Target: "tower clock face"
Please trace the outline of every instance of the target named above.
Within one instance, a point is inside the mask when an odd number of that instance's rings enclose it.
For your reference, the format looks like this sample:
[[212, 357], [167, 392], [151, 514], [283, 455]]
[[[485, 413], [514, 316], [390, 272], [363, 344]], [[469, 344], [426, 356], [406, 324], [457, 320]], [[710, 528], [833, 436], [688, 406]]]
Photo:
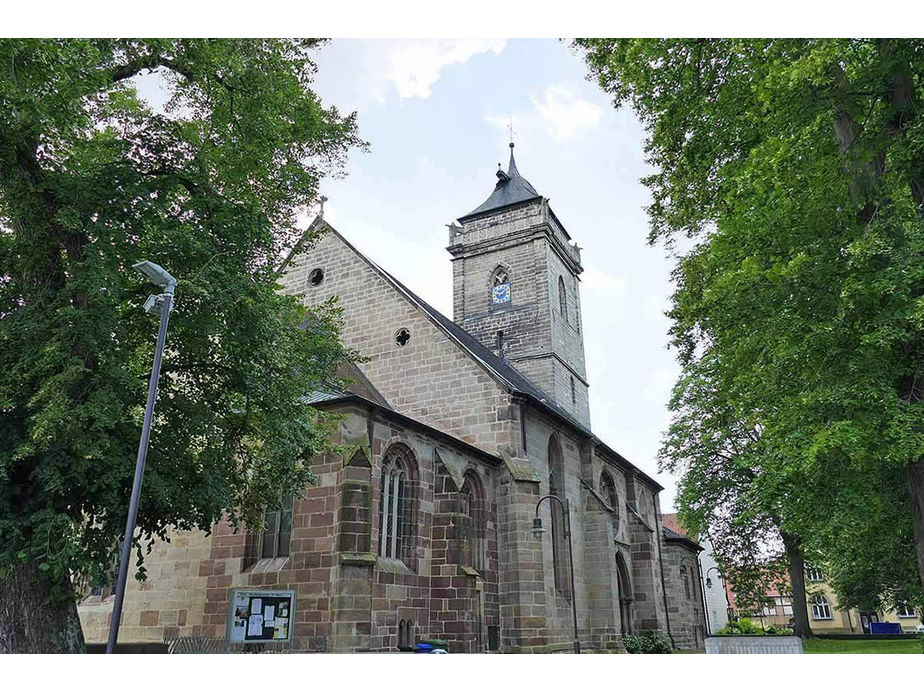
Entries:
[[511, 298], [510, 285], [509, 281], [493, 286], [492, 300], [494, 304], [501, 304], [510, 302]]

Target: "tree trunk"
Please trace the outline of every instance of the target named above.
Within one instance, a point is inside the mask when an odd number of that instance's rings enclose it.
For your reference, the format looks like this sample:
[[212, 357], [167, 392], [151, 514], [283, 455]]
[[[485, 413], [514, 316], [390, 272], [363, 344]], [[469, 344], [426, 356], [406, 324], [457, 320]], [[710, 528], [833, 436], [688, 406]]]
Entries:
[[918, 571], [922, 592], [924, 592], [924, 457], [907, 466], [906, 470], [913, 525], [913, 533], [916, 551]]
[[789, 565], [788, 569], [792, 587], [792, 603], [794, 622], [793, 634], [802, 638], [809, 638], [813, 636], [809, 621], [805, 586], [804, 563], [804, 558], [801, 541], [797, 536], [781, 531], [781, 535], [783, 540]]
[[52, 584], [42, 576], [36, 564], [16, 562], [8, 573], [0, 577], [0, 654], [13, 653], [84, 653], [86, 649], [76, 604], [73, 600], [60, 601], [51, 598]]

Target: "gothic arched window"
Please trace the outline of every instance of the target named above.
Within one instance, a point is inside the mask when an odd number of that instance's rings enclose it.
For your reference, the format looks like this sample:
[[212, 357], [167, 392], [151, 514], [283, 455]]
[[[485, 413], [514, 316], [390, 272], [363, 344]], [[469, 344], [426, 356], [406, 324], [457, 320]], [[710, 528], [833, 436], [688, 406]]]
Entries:
[[680, 573], [683, 583], [685, 595], [686, 599], [690, 599], [691, 595], [690, 589], [690, 585], [688, 577], [687, 569], [685, 565], [680, 565]]
[[[553, 560], [555, 584], [556, 590], [567, 599], [571, 599], [569, 576], [569, 571], [566, 540], [564, 533], [566, 519], [564, 515], [564, 510], [558, 502], [551, 500]], [[560, 443], [555, 435], [551, 435], [549, 442], [548, 452], [549, 482], [550, 493], [565, 501], [564, 466]]]
[[403, 560], [410, 555], [410, 536], [412, 527], [411, 516], [411, 503], [412, 495], [409, 491], [411, 468], [410, 455], [401, 447], [395, 447], [387, 453], [383, 464], [380, 485], [379, 524], [379, 541], [378, 552], [381, 557]]
[[567, 307], [567, 295], [563, 278], [559, 275], [558, 282], [559, 304], [560, 312], [567, 322], [570, 324]]
[[480, 572], [485, 569], [485, 537], [486, 531], [485, 524], [484, 493], [480, 482], [473, 472], [466, 472], [460, 496], [461, 500], [463, 519], [463, 531], [462, 564], [469, 565]]
[[612, 523], [614, 532], [618, 530], [620, 518], [620, 511], [615, 483], [612, 476], [607, 470], [602, 470], [600, 480], [600, 491], [602, 496], [614, 511]]
[[492, 305], [505, 305], [511, 303], [512, 298], [511, 285], [508, 270], [503, 267], [499, 267], [493, 272], [491, 283], [491, 299]]

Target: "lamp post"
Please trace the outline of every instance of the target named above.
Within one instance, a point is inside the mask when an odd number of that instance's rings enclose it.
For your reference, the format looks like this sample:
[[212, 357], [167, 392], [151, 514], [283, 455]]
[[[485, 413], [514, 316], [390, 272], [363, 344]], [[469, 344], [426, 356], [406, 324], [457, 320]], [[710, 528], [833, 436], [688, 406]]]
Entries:
[[545, 532], [539, 513], [539, 507], [544, 500], [556, 501], [562, 508], [564, 517], [564, 535], [568, 542], [571, 594], [571, 601], [573, 621], [573, 650], [575, 654], [580, 654], [580, 647], [577, 618], [573, 555], [571, 536], [570, 517], [570, 507], [567, 499], [563, 500], [554, 494], [550, 494], [541, 498], [537, 503], [535, 516], [533, 520], [532, 534], [538, 539]]
[[118, 577], [106, 653], [111, 655], [115, 651], [122, 611], [133, 537], [134, 533], [155, 402], [169, 317], [173, 303], [174, 291], [177, 280], [163, 268], [151, 261], [142, 261], [132, 266], [152, 283], [162, 288], [162, 293], [149, 296], [144, 305], [145, 311], [149, 313], [160, 312], [160, 323], [141, 436], [137, 457], [131, 497], [121, 552]]

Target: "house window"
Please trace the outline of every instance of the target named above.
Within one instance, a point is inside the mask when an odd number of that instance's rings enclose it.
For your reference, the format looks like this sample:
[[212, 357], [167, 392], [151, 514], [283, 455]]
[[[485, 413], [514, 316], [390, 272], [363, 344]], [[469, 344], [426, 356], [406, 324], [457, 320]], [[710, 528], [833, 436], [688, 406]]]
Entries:
[[571, 376], [570, 381], [571, 395], [572, 405], [576, 405], [576, 390], [575, 381], [573, 376]]
[[[553, 561], [555, 585], [557, 592], [567, 599], [571, 598], [570, 589], [568, 557], [564, 533], [566, 519], [561, 505], [555, 501], [551, 501], [552, 529], [551, 533], [553, 553]], [[550, 493], [564, 501], [564, 466], [562, 453], [558, 438], [554, 435], [550, 437], [548, 449], [549, 483]]]
[[772, 603], [768, 603], [764, 604], [762, 609], [760, 612], [760, 616], [771, 617], [776, 616], [777, 614], [775, 601]]
[[804, 571], [806, 579], [811, 582], [820, 582], [824, 580], [823, 574], [821, 570], [812, 566], [806, 566]]
[[403, 447], [397, 447], [385, 455], [380, 483], [379, 524], [379, 535], [378, 554], [383, 557], [404, 560], [409, 554], [409, 539], [412, 526], [410, 518], [410, 500], [411, 496], [409, 492], [410, 456]]
[[265, 514], [265, 528], [261, 536], [261, 542], [260, 557], [272, 559], [289, 556], [292, 522], [292, 510], [293, 500], [290, 495], [283, 499], [282, 507], [276, 510], [267, 510]]
[[810, 601], [812, 613], [812, 618], [816, 620], [831, 620], [832, 616], [829, 603], [826, 597], [822, 595], [817, 595], [812, 597]]
[[788, 596], [781, 596], [776, 599], [777, 603], [782, 609], [783, 615], [793, 615], [792, 598]]
[[903, 602], [897, 607], [896, 611], [899, 618], [917, 618], [917, 615], [914, 609], [907, 602]]
[[321, 268], [314, 268], [310, 273], [308, 278], [309, 282], [312, 286], [316, 286], [320, 285], [323, 281], [324, 277], [324, 270]]
[[567, 296], [563, 278], [559, 275], [558, 282], [559, 304], [560, 313], [570, 325], [567, 308]]
[[680, 565], [680, 574], [682, 578], [684, 589], [685, 597], [690, 600], [691, 594], [690, 589], [690, 585], [688, 577], [687, 569], [685, 565]]
[[511, 303], [511, 284], [509, 278], [508, 272], [505, 268], [501, 267], [494, 271], [492, 278], [491, 286], [492, 296], [492, 305], [505, 305]]

